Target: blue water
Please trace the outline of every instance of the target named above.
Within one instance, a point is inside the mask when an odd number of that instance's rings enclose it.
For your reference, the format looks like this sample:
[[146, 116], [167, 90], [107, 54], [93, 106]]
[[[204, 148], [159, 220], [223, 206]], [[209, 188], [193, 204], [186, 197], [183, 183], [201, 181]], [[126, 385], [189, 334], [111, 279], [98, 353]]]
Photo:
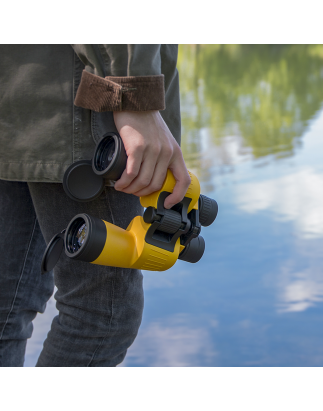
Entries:
[[145, 273], [146, 304], [143, 324], [138, 338], [130, 350], [125, 362], [129, 366], [323, 366], [323, 254], [323, 169], [320, 156], [323, 151], [323, 112], [314, 120], [303, 138], [303, 146], [294, 157], [271, 162], [261, 167], [251, 162], [236, 164], [233, 173], [221, 174], [219, 168], [212, 167], [214, 189], [208, 195], [218, 200], [219, 214], [217, 220], [211, 227], [202, 229], [207, 246], [205, 254], [200, 262], [194, 266], [180, 261], [165, 274]]
[[[179, 261], [167, 272], [144, 272], [145, 306], [143, 320], [137, 339], [129, 350], [122, 366], [323, 366], [323, 137], [323, 91], [318, 99], [320, 104], [302, 119], [301, 130], [277, 148], [277, 142], [264, 148], [261, 143], [248, 142], [243, 133], [243, 123], [236, 125], [226, 120], [218, 139], [214, 139], [215, 132], [211, 125], [211, 115], [197, 127], [194, 143], [198, 142], [198, 149], [184, 149], [187, 165], [200, 177], [202, 193], [217, 200], [220, 213], [212, 226], [201, 229], [206, 242], [205, 254], [198, 264]], [[45, 314], [36, 316], [34, 334], [27, 347], [26, 366], [34, 365], [56, 310], [53, 299], [49, 303]], [[187, 130], [192, 126], [187, 121], [196, 115], [196, 103], [191, 99], [188, 104], [183, 95], [184, 145], [191, 141]], [[291, 124], [296, 124], [295, 117]]]

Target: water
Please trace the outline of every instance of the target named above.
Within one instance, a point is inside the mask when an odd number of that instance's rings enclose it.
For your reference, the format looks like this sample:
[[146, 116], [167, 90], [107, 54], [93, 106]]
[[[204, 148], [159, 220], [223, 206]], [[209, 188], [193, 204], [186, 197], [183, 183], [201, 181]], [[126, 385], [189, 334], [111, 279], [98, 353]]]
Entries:
[[[193, 46], [185, 45], [180, 48], [178, 68], [180, 72], [183, 133], [182, 147], [187, 165], [199, 177], [203, 194], [216, 199], [219, 205], [219, 215], [214, 225], [201, 229], [207, 245], [205, 253], [200, 263], [192, 264], [179, 261], [167, 272], [144, 272], [145, 306], [143, 321], [137, 338], [127, 355], [123, 366], [323, 366], [323, 164], [323, 46]], [[34, 365], [56, 309], [52, 299], [45, 314], [38, 316], [35, 322], [35, 332], [27, 347], [26, 365]]]

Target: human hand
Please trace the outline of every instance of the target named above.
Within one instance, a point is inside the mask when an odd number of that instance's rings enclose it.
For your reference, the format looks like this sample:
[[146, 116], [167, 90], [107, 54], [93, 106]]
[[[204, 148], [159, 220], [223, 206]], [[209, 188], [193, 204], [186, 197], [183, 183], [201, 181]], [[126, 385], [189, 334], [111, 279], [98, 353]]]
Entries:
[[169, 209], [174, 205], [182, 200], [186, 193], [191, 181], [179, 146], [167, 126], [159, 112], [160, 111], [145, 111], [139, 112], [130, 111], [126, 112], [113, 112], [115, 124], [123, 142], [128, 157], [126, 168], [121, 177], [115, 184], [115, 189], [120, 191], [138, 196], [144, 196], [159, 190], [161, 188], [166, 176], [167, 169], [170, 169], [176, 181], [173, 191], [165, 200], [164, 207]]

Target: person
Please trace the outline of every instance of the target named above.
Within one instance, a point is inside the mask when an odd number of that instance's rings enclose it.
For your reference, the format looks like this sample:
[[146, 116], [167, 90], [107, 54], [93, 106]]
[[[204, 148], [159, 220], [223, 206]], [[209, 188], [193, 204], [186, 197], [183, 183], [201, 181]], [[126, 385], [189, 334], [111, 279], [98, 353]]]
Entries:
[[[0, 366], [23, 366], [27, 339], [31, 337], [33, 328], [32, 322], [38, 312], [43, 313], [56, 284], [55, 298], [59, 315], [54, 318], [36, 366], [116, 366], [122, 362], [139, 329], [143, 308], [142, 274], [139, 270], [100, 266], [68, 259], [63, 253], [53, 272], [40, 275], [40, 264], [46, 245], [55, 234], [65, 228], [72, 217], [79, 213], [87, 213], [125, 228], [134, 217], [143, 213], [138, 197], [160, 189], [168, 167], [175, 175], [176, 185], [173, 192], [165, 201], [165, 207], [169, 208], [183, 198], [190, 181], [180, 148], [180, 114], [178, 73], [176, 68], [177, 45], [1, 45], [0, 76], [0, 250]], [[65, 194], [62, 185], [64, 171], [75, 161], [92, 158], [95, 145], [107, 131], [118, 131], [124, 143], [128, 157], [126, 169], [118, 181], [108, 183], [100, 197], [90, 202], [75, 202]]]

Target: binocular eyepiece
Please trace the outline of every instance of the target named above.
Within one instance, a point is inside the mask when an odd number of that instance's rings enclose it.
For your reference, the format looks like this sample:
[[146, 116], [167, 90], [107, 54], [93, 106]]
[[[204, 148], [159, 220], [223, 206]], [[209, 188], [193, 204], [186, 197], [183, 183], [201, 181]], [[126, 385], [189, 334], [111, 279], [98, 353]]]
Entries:
[[127, 157], [122, 140], [121, 140], [120, 136], [114, 133], [109, 133], [105, 135], [97, 145], [92, 161], [92, 168], [95, 174], [103, 177], [107, 179], [115, 181], [119, 179], [126, 167]]

